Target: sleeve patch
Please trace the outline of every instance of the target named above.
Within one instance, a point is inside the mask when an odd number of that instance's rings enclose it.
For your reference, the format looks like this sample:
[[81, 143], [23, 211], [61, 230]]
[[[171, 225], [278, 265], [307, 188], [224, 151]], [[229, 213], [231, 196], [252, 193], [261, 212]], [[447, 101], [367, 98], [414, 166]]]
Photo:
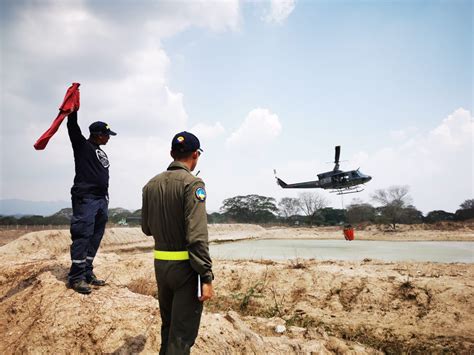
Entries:
[[195, 195], [198, 200], [202, 202], [204, 202], [206, 199], [207, 195], [205, 189], [202, 187], [198, 187], [195, 192]]

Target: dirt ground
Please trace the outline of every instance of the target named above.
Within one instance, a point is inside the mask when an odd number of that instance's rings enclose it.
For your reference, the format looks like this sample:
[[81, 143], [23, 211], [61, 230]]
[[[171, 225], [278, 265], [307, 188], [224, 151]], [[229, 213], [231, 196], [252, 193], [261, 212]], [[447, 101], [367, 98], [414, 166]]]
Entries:
[[[452, 263], [390, 263], [373, 260], [356, 262], [304, 260], [299, 259], [282, 262], [214, 260], [216, 298], [206, 304], [199, 335], [192, 352], [196, 354], [267, 353], [361, 354], [372, 353], [450, 353], [468, 354], [474, 352], [474, 264]], [[29, 233], [0, 247], [0, 311], [3, 315], [0, 321], [0, 353], [108, 353], [121, 354], [158, 352], [160, 345], [160, 319], [151, 253], [152, 241], [137, 229], [108, 229], [95, 262], [97, 275], [107, 278], [107, 286], [95, 289], [91, 295], [79, 295], [65, 286], [69, 264], [68, 248], [70, 243], [68, 231], [42, 231]], [[240, 225], [210, 225], [210, 239], [215, 242], [232, 240], [276, 237], [321, 238], [342, 238], [340, 230], [328, 228], [266, 229], [258, 226]], [[356, 232], [356, 237], [371, 239], [384, 235], [392, 240], [453, 240], [474, 241], [472, 227], [438, 231], [422, 227], [410, 228], [404, 226], [396, 233], [370, 228]]]
[[[7, 244], [12, 241], [17, 239], [22, 236], [26, 234], [34, 231], [38, 231], [48, 229], [48, 230], [52, 229], [51, 226], [12, 226], [14, 227], [8, 226], [1, 226], [0, 231], [0, 246]], [[68, 226], [58, 226], [54, 229], [68, 229]]]

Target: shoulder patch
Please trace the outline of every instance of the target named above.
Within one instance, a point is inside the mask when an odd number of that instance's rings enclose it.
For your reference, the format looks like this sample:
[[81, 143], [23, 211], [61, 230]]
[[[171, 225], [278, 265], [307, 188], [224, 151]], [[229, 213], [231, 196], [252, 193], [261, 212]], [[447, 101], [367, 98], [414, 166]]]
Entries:
[[204, 202], [206, 199], [207, 195], [205, 189], [202, 187], [198, 187], [195, 191], [195, 195], [198, 200], [202, 202]]

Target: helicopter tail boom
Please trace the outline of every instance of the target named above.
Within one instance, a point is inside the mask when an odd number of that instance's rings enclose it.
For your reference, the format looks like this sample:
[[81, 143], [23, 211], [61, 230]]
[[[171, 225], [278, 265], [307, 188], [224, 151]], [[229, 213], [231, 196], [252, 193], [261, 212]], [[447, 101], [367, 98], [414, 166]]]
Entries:
[[284, 182], [284, 181], [277, 177], [276, 176], [277, 183], [280, 187], [285, 188], [319, 188], [319, 181], [311, 181], [299, 183], [288, 184]]
[[280, 187], [285, 188], [287, 188], [288, 184], [287, 184], [282, 180], [277, 177], [276, 176], [277, 183]]

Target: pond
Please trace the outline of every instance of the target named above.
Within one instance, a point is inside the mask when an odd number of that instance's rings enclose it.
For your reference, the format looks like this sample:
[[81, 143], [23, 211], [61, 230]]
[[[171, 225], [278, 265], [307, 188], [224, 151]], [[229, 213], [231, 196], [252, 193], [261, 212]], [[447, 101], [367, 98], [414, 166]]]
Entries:
[[448, 263], [453, 262], [474, 263], [474, 242], [415, 241], [407, 242], [385, 241], [366, 241], [326, 240], [278, 239], [265, 239], [263, 240], [251, 240], [209, 245], [212, 258], [229, 259], [259, 259], [282, 260], [300, 258], [306, 259], [313, 258], [320, 260], [362, 260], [366, 258], [387, 261], [427, 261]]

